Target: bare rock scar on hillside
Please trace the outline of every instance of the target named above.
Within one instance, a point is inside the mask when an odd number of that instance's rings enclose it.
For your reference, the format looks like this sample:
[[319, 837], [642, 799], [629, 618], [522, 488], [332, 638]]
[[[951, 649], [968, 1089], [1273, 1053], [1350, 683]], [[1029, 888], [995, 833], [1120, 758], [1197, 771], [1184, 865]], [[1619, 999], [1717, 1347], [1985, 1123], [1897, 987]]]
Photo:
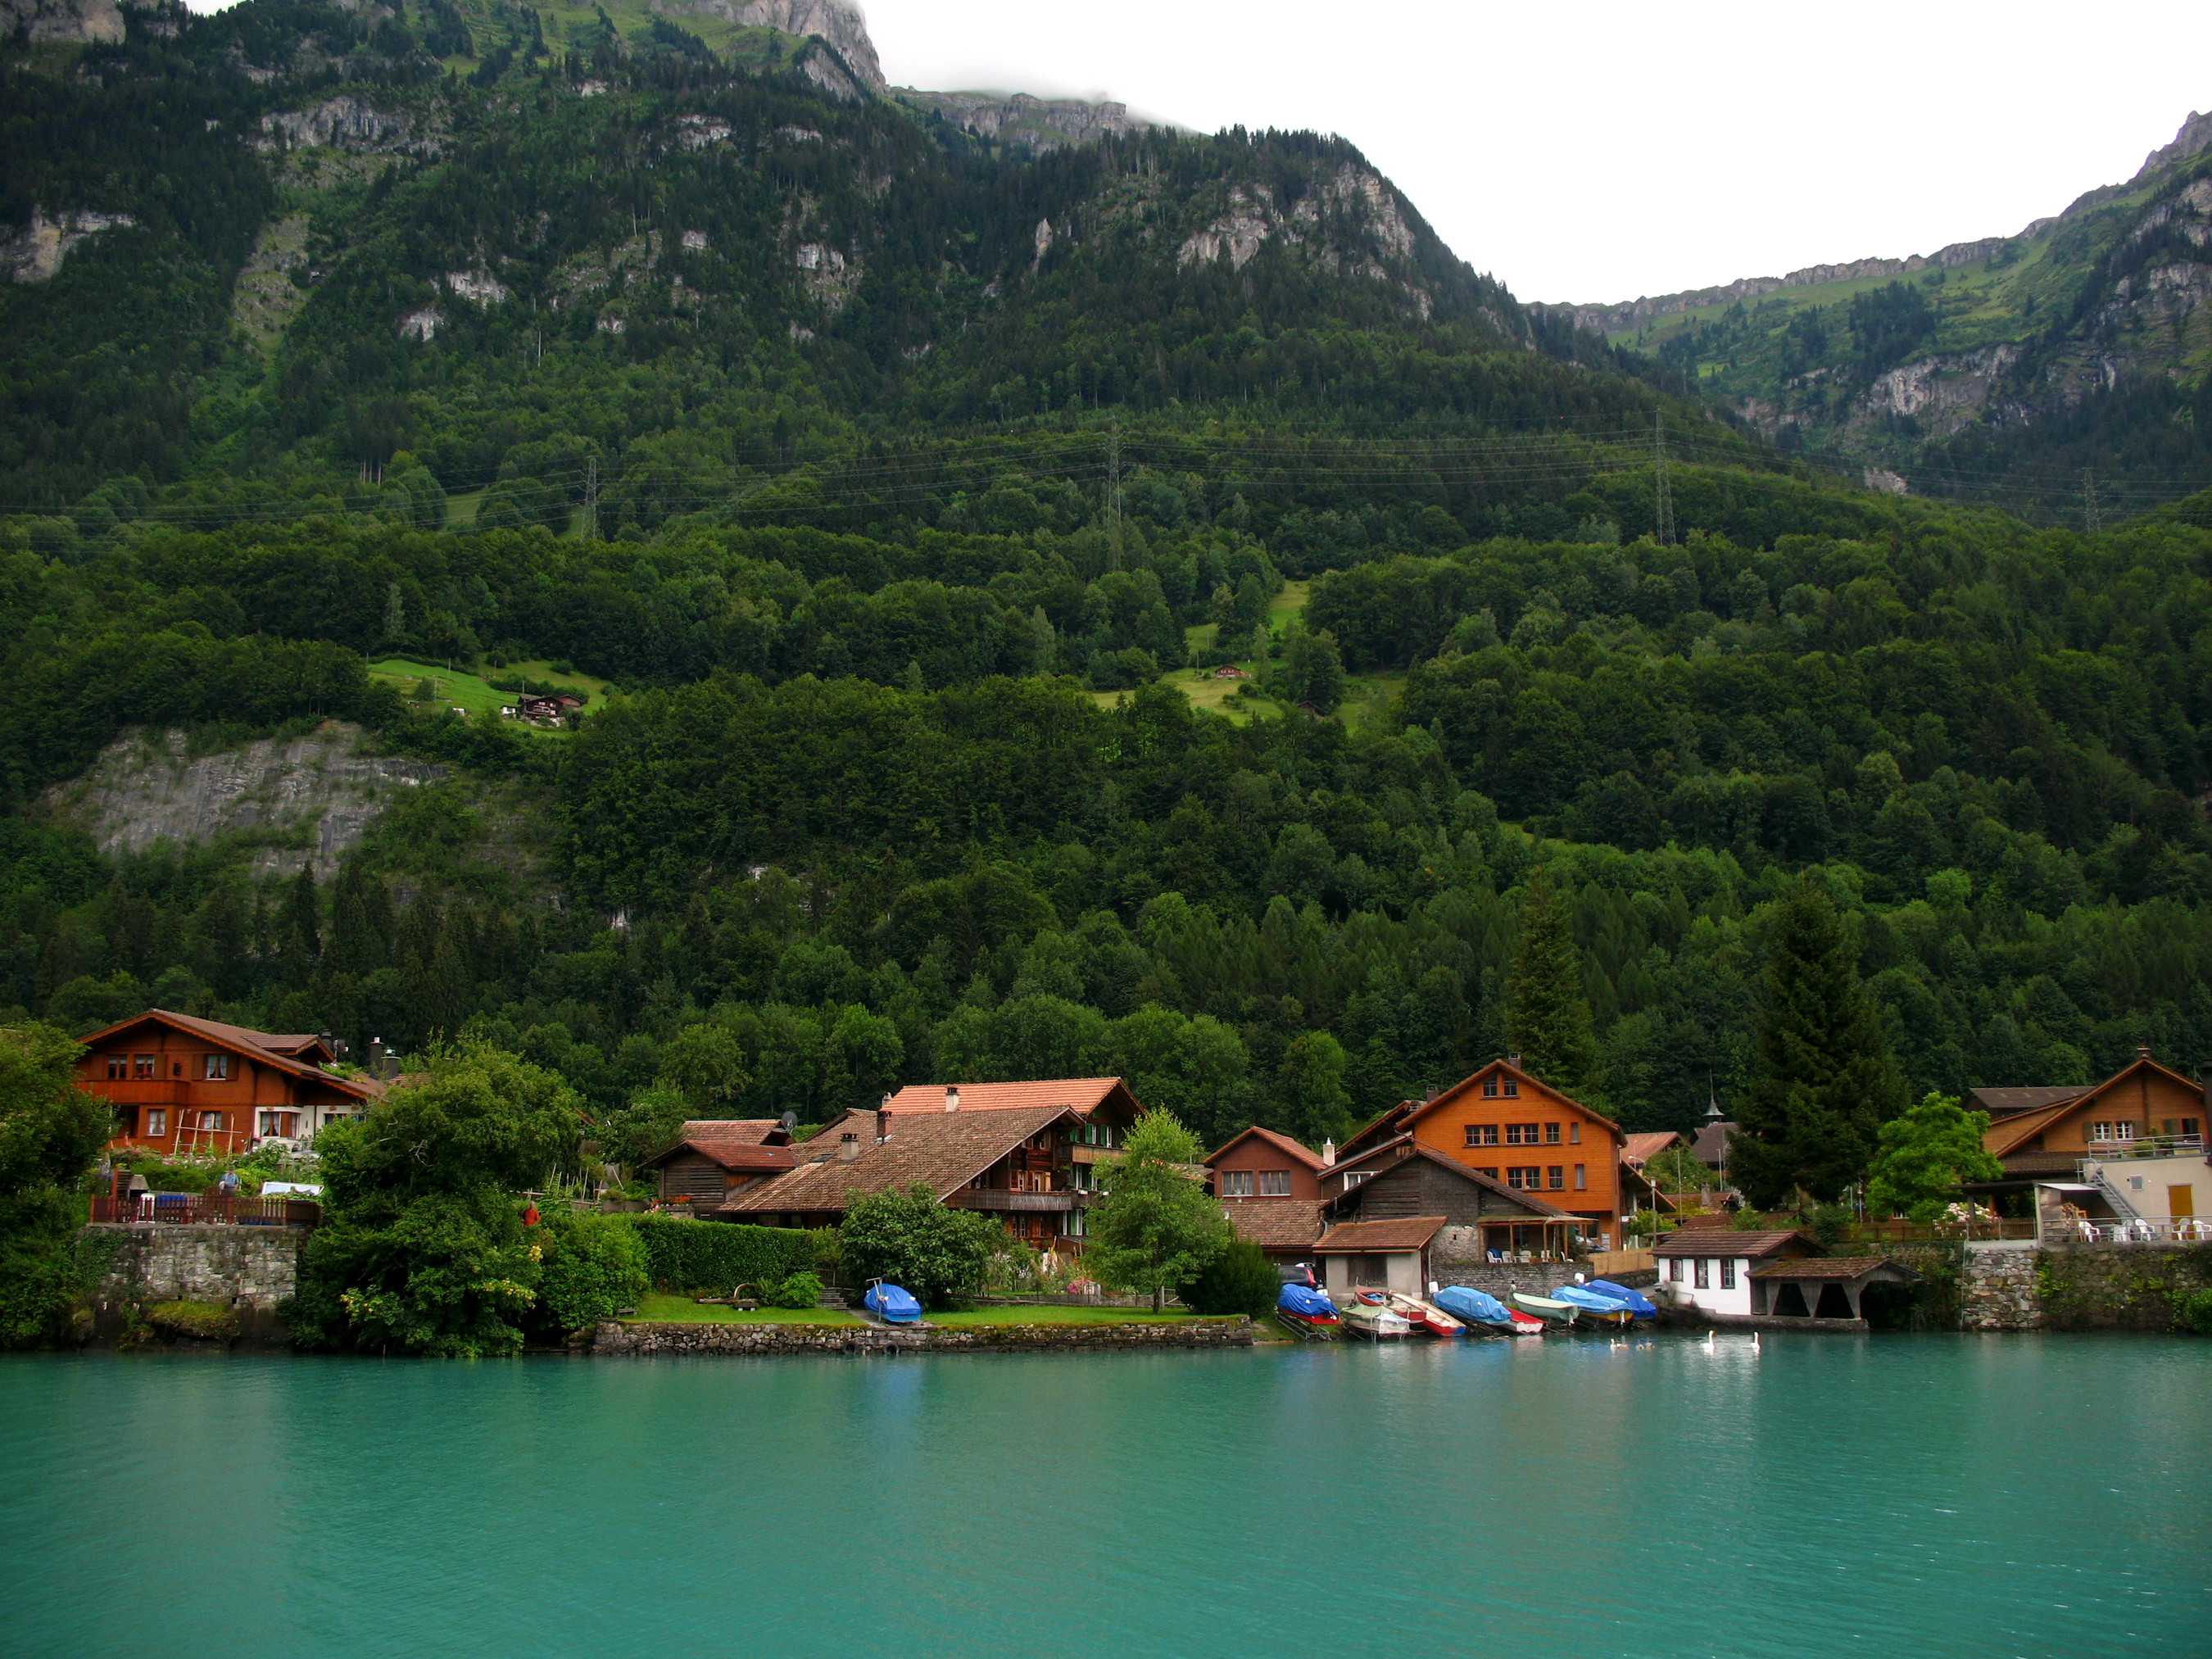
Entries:
[[38, 805], [57, 822], [85, 830], [105, 854], [145, 852], [164, 841], [181, 846], [249, 832], [290, 845], [267, 845], [254, 856], [254, 868], [265, 873], [289, 872], [307, 861], [325, 878], [373, 826], [398, 791], [441, 781], [448, 769], [434, 763], [363, 753], [362, 728], [333, 720], [304, 738], [258, 740], [220, 753], [192, 756], [184, 731], [133, 730], [112, 742], [83, 776], [46, 791]]

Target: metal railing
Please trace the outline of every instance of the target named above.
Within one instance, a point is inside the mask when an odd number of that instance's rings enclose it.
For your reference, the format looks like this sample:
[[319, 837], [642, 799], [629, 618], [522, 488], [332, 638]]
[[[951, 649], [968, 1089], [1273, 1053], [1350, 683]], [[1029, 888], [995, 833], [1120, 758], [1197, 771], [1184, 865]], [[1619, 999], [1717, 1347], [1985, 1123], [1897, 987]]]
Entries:
[[211, 1192], [198, 1194], [145, 1193], [123, 1198], [94, 1196], [89, 1220], [94, 1223], [148, 1223], [313, 1227], [319, 1223], [320, 1206], [316, 1202], [280, 1196], [265, 1198]]
[[2074, 1243], [2143, 1244], [2212, 1243], [2212, 1217], [2160, 1220], [2146, 1218], [2119, 1219], [2062, 1216], [2046, 1218], [2041, 1224], [2038, 1241], [2046, 1245]]
[[2113, 1141], [2089, 1141], [2087, 1156], [2078, 1166], [2085, 1170], [2090, 1164], [2204, 1154], [2206, 1148], [2206, 1139], [2201, 1135], [2148, 1135]]

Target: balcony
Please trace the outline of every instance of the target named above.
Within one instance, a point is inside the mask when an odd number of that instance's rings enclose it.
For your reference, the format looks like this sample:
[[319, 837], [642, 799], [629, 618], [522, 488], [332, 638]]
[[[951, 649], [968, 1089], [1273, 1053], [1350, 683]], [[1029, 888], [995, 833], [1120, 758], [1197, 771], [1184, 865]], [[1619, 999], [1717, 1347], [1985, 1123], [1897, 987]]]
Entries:
[[96, 1079], [86, 1086], [90, 1092], [102, 1095], [117, 1106], [178, 1106], [190, 1103], [191, 1084], [186, 1079]]
[[1088, 1206], [1096, 1194], [1073, 1189], [1060, 1189], [1047, 1192], [1031, 1192], [972, 1188], [958, 1189], [945, 1200], [948, 1206], [995, 1212], [1061, 1212]]

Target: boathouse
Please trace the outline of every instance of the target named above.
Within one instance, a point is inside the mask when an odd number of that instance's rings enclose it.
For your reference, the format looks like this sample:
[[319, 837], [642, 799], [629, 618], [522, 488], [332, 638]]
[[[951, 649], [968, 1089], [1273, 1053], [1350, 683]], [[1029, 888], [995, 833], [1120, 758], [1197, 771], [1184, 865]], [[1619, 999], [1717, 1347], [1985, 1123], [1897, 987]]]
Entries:
[[1349, 1300], [1356, 1288], [1388, 1290], [1413, 1296], [1425, 1296], [1430, 1278], [1430, 1247], [1446, 1221], [1439, 1215], [1345, 1223], [1332, 1228], [1312, 1245], [1315, 1258], [1322, 1263], [1328, 1292], [1340, 1304]]
[[1795, 1230], [1740, 1231], [1725, 1225], [1682, 1227], [1661, 1240], [1653, 1249], [1662, 1286], [1673, 1292], [1676, 1300], [1712, 1316], [1749, 1318], [1755, 1311], [1752, 1281], [1753, 1269], [1783, 1260], [1823, 1255], [1824, 1249], [1810, 1236]]
[[1917, 1282], [1919, 1275], [1887, 1257], [1818, 1257], [1804, 1258], [1778, 1257], [1759, 1263], [1749, 1271], [1752, 1316], [1772, 1318], [1798, 1317], [1811, 1320], [1863, 1320], [1863, 1298], [1868, 1289], [1878, 1285], [1910, 1285]]

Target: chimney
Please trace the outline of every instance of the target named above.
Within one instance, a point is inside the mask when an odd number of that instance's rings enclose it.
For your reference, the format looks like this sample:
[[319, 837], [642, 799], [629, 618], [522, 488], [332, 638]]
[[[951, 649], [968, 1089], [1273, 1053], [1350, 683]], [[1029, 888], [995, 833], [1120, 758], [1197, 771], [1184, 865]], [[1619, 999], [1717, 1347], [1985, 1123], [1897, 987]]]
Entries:
[[2150, 1047], [2147, 1045], [2139, 1045], [2136, 1049], [2137, 1057], [2139, 1060], [2148, 1061], [2152, 1057], [2152, 1052]]
[[957, 1085], [948, 1086], [945, 1091], [944, 1110], [948, 1113], [956, 1112], [960, 1109], [960, 1097]]
[[886, 1140], [890, 1137], [891, 1114], [887, 1109], [879, 1108], [876, 1114], [877, 1125], [876, 1139], [878, 1145]]
[[[1326, 1139], [1322, 1152], [1324, 1165], [1333, 1165], [1336, 1159], [1336, 1147], [1333, 1139]], [[2212, 1091], [2212, 1085], [2208, 1085], [2208, 1090]]]
[[1437, 1096], [1439, 1090], [1434, 1085], [1425, 1085], [1425, 1103], [1432, 1102]]
[[842, 1135], [838, 1151], [839, 1160], [842, 1162], [851, 1162], [857, 1158], [860, 1149], [858, 1136], [851, 1132]]
[[1521, 1069], [1522, 1056], [1518, 1052], [1509, 1054], [1506, 1057], [1506, 1063], [1516, 1071]]

